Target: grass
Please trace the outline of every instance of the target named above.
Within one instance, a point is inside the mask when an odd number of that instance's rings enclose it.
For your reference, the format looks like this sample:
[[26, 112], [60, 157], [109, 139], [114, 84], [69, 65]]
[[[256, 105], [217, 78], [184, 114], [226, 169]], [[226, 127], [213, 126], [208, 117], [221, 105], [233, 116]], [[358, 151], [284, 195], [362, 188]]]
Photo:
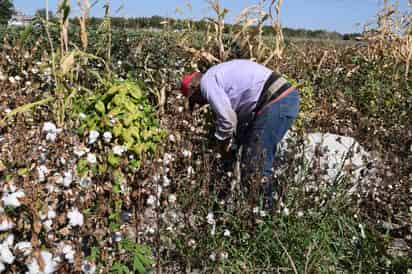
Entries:
[[[171, 247], [169, 258], [174, 258], [183, 269], [200, 269], [207, 273], [259, 273], [263, 272], [300, 273], [380, 273], [384, 272], [397, 273], [405, 273], [412, 265], [412, 261], [407, 258], [395, 258], [387, 254], [387, 248], [388, 240], [370, 226], [363, 223], [361, 218], [350, 210], [350, 202], [344, 202], [342, 198], [332, 199], [320, 208], [308, 208], [300, 214], [297, 208], [298, 202], [284, 201], [290, 206], [288, 211], [280, 209], [276, 212], [263, 214], [259, 211], [253, 213], [242, 200], [235, 202], [235, 206], [222, 205], [213, 195], [206, 199], [200, 195], [194, 200], [203, 202], [197, 202], [193, 211], [195, 218], [193, 226], [181, 233], [172, 233], [162, 232], [166, 238], [170, 236]], [[214, 215], [215, 225], [207, 222], [206, 215], [212, 211]], [[297, 196], [302, 193], [290, 189], [287, 197]], [[212, 199], [216, 201], [213, 212], [209, 203]]]

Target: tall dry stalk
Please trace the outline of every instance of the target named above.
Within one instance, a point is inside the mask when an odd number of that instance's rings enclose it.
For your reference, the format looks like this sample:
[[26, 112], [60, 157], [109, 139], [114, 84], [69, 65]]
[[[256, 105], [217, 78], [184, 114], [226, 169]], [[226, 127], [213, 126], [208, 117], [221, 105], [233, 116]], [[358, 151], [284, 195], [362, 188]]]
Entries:
[[111, 28], [110, 11], [110, 0], [106, 0], [106, 3], [104, 7], [105, 9], [104, 25], [103, 29], [104, 28], [107, 35], [108, 44], [107, 47], [107, 62], [110, 63], [111, 63], [111, 56], [112, 38]]
[[61, 0], [60, 5], [59, 3], [60, 22], [61, 30], [60, 34], [61, 42], [61, 55], [63, 56], [69, 49], [69, 37], [68, 33], [69, 27], [69, 16], [71, 8], [70, 5], [70, 1], [66, 0]]
[[[280, 19], [280, 12], [283, 1], [284, 0], [272, 0], [270, 5], [269, 8], [269, 15], [271, 19], [272, 26], [274, 33], [274, 41], [275, 45], [274, 54], [277, 58], [282, 59], [282, 55], [284, 50], [284, 38], [281, 24]], [[268, 63], [271, 59], [267, 59], [264, 63]]]
[[264, 42], [263, 32], [263, 28], [264, 24], [268, 18], [268, 14], [264, 11], [264, 7], [265, 1], [261, 1], [258, 5], [254, 5], [246, 8], [239, 14], [235, 21], [235, 25], [239, 28], [234, 35], [233, 41], [240, 46], [240, 49], [247, 50], [250, 58], [254, 60], [260, 61], [266, 55], [267, 48]]
[[215, 40], [219, 48], [219, 59], [222, 61], [226, 60], [226, 59], [228, 55], [225, 49], [225, 47], [223, 39], [225, 24], [225, 17], [229, 10], [221, 7], [220, 0], [207, 0], [212, 9], [216, 14], [217, 15], [216, 20], [212, 20], [215, 30]]
[[369, 30], [367, 25], [365, 28], [364, 36], [368, 43], [368, 53], [367, 60], [371, 60], [384, 57], [392, 57], [399, 64], [405, 64], [405, 78], [408, 79], [409, 77], [412, 55], [412, 0], [409, 0], [409, 6], [410, 10], [409, 13], [402, 14], [400, 13], [397, 5], [392, 5], [389, 0], [385, 0], [383, 10], [377, 14], [377, 28]]
[[79, 17], [78, 17], [80, 28], [80, 38], [83, 50], [86, 51], [86, 50], [88, 46], [88, 40], [87, 25], [87, 21], [89, 17], [91, 8], [89, 0], [77, 0], [77, 2], [81, 12], [81, 16]]

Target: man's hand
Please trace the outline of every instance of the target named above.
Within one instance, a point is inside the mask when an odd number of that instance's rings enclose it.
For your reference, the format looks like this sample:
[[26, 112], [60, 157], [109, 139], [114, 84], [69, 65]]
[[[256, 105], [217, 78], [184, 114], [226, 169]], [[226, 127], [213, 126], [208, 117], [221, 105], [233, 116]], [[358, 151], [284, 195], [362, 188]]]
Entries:
[[222, 155], [223, 159], [227, 159], [231, 157], [232, 157], [231, 147], [232, 143], [232, 139], [230, 138], [226, 139], [228, 140], [222, 140], [224, 141], [219, 140], [218, 143], [218, 150], [221, 155]]

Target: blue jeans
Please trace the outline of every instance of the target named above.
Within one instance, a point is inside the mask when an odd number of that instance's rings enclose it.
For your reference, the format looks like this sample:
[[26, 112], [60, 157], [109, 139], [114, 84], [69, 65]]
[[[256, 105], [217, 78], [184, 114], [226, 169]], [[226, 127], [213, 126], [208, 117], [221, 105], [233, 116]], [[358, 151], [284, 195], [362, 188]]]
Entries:
[[271, 179], [273, 172], [273, 167], [277, 146], [287, 132], [291, 127], [298, 114], [300, 101], [298, 90], [296, 90], [291, 93], [277, 102], [266, 107], [255, 119], [240, 138], [240, 143], [243, 147], [241, 162], [242, 172], [242, 183], [251, 184], [257, 178], [266, 178], [267, 183], [264, 190], [269, 199], [269, 206], [273, 203], [272, 199], [273, 183]]

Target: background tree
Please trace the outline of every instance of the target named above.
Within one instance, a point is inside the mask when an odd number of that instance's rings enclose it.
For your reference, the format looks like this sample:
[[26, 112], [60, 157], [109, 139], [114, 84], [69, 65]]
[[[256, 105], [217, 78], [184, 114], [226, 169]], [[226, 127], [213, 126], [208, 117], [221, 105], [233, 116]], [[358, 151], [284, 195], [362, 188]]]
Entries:
[[[43, 18], [41, 19], [46, 19], [46, 9], [42, 8], [44, 9], [39, 9], [35, 12], [35, 16], [38, 17]], [[49, 15], [49, 19], [53, 19], [54, 17], [54, 15], [52, 11], [50, 11], [48, 13]]]
[[10, 20], [14, 12], [14, 6], [11, 0], [0, 0], [0, 25], [7, 25], [9, 20]]

